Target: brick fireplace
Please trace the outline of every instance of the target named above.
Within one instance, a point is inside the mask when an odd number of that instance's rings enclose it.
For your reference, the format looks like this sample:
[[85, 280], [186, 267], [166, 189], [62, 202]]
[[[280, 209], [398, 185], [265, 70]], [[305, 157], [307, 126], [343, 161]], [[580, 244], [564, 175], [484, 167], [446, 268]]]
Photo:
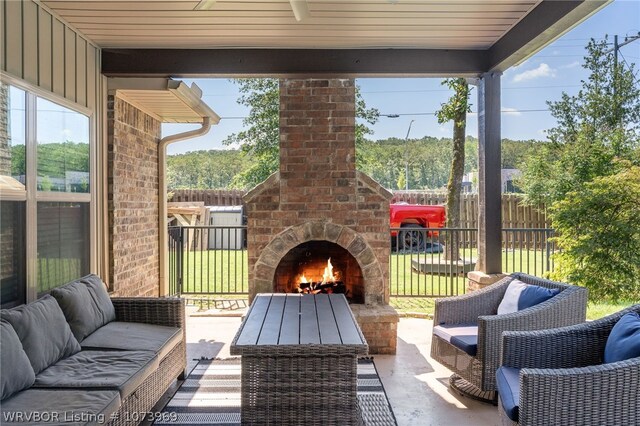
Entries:
[[248, 223], [249, 290], [251, 301], [257, 293], [294, 291], [300, 275], [308, 273], [315, 280], [320, 274], [321, 266], [330, 258], [339, 279], [345, 283], [352, 309], [369, 344], [371, 353], [395, 353], [398, 315], [389, 304], [388, 270], [390, 250], [389, 204], [392, 194], [355, 168], [355, 84], [354, 79], [280, 79], [280, 170], [245, 195]]

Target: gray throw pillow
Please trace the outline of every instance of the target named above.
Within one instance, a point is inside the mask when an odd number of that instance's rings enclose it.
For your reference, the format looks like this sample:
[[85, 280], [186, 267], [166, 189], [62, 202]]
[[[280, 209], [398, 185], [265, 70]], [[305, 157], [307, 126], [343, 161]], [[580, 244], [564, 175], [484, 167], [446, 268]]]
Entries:
[[8, 322], [0, 320], [0, 399], [1, 401], [16, 393], [33, 385], [35, 381], [35, 374], [29, 360], [15, 331]]
[[94, 331], [112, 321], [115, 320], [115, 310], [104, 285], [99, 277], [94, 275], [90, 275], [66, 285], [52, 290], [51, 294], [57, 301], [65, 316], [76, 339], [81, 342]]
[[0, 311], [0, 318], [9, 322], [15, 331], [29, 360], [35, 375], [59, 360], [79, 352], [81, 347], [71, 331], [63, 313], [55, 299], [48, 295], [37, 301], [11, 309]]

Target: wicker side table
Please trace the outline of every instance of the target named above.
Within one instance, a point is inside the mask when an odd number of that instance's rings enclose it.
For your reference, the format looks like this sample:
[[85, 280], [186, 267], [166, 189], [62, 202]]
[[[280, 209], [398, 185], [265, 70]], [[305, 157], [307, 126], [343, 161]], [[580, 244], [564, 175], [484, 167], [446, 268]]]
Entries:
[[305, 425], [351, 425], [360, 424], [360, 415], [357, 400], [357, 356], [368, 354], [368, 346], [343, 295], [258, 294], [231, 345], [231, 354], [241, 355], [242, 372], [241, 376], [242, 424]]

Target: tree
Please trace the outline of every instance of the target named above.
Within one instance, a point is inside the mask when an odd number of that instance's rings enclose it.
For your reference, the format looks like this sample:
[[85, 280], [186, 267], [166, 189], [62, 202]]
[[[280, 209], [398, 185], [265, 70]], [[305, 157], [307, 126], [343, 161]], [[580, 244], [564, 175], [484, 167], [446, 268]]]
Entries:
[[261, 182], [278, 169], [279, 157], [279, 84], [277, 79], [260, 78], [256, 79], [243, 79], [231, 80], [239, 85], [240, 97], [237, 102], [250, 108], [249, 115], [242, 122], [247, 129], [231, 135], [222, 143], [226, 145], [238, 145], [243, 153], [250, 161], [250, 166], [234, 178], [234, 185], [245, 188], [252, 187]]
[[559, 233], [557, 241], [561, 251], [556, 256], [554, 277], [588, 287], [592, 298], [618, 299], [624, 297], [637, 298], [640, 272], [640, 227], [637, 210], [640, 203], [640, 175], [638, 169], [640, 162], [640, 90], [635, 79], [634, 65], [627, 68], [615, 62], [606, 40], [601, 41], [590, 40], [583, 67], [590, 72], [577, 95], [573, 96], [563, 93], [560, 101], [548, 102], [551, 113], [557, 120], [558, 125], [548, 131], [549, 142], [541, 145], [525, 165], [520, 183], [530, 203], [546, 203], [550, 210], [553, 225]]
[[547, 132], [549, 143], [541, 144], [523, 167], [523, 176], [518, 185], [526, 192], [526, 200], [531, 204], [550, 204], [563, 198], [568, 192], [579, 190], [583, 184], [597, 177], [611, 175], [614, 171], [610, 164], [616, 157], [637, 162], [640, 157], [638, 151], [640, 143], [640, 90], [634, 77], [635, 71], [633, 65], [628, 69], [621, 64], [616, 65], [606, 39], [601, 41], [591, 40], [587, 46], [587, 53], [583, 67], [589, 71], [589, 79], [581, 81], [582, 87], [575, 97], [564, 93], [559, 101], [547, 102], [551, 112], [558, 125]]
[[[441, 83], [452, 89], [454, 93], [447, 103], [441, 105], [441, 109], [436, 114], [440, 124], [453, 120], [453, 155], [447, 187], [447, 210], [446, 227], [451, 228], [457, 228], [460, 224], [460, 196], [465, 164], [465, 149], [466, 115], [470, 111], [469, 96], [470, 90], [468, 84], [464, 78], [457, 78], [453, 79], [446, 79]], [[447, 245], [447, 249], [445, 253], [445, 259], [459, 260], [459, 253], [457, 244], [451, 241]]]
[[625, 162], [617, 162], [610, 166], [618, 172], [609, 176], [598, 177], [584, 185], [581, 190], [567, 192], [565, 199], [555, 202], [550, 210], [552, 221], [559, 235], [556, 239], [562, 250], [556, 256], [556, 268], [553, 274], [556, 279], [566, 280], [589, 288], [591, 298], [595, 300], [603, 299], [617, 301], [621, 299], [640, 300], [640, 216], [637, 211], [640, 204], [640, 166], [633, 166]]
[[403, 169], [399, 174], [398, 172], [398, 177], [396, 185], [397, 185], [397, 189], [402, 190], [404, 190], [406, 187], [406, 179], [405, 174]]
[[232, 178], [248, 168], [239, 150], [202, 150], [183, 154], [167, 156], [167, 185], [169, 189], [219, 189], [232, 187]]
[[[403, 139], [395, 138], [373, 141], [365, 139], [357, 146], [358, 169], [367, 174], [385, 187], [391, 189], [398, 188], [400, 178], [400, 189], [404, 188], [405, 173], [403, 156], [406, 148], [412, 161], [410, 165], [409, 176], [412, 187], [422, 189], [445, 190], [449, 176], [453, 155], [451, 138], [424, 137], [419, 139], [410, 139], [407, 144]], [[222, 150], [203, 150], [167, 156], [167, 181], [169, 189], [181, 189], [185, 188], [200, 189], [245, 188], [234, 183], [234, 179], [252, 166], [248, 157], [238, 150], [226, 149]], [[509, 154], [505, 155], [507, 164], [517, 165], [525, 161], [527, 153], [542, 143], [535, 141], [514, 141], [504, 140], [502, 146], [509, 150]], [[465, 146], [465, 173], [477, 170], [477, 139], [467, 136]], [[12, 147], [13, 152], [25, 146], [20, 145]]]
[[[279, 159], [279, 81], [275, 79], [240, 79], [232, 81], [238, 84], [241, 95], [237, 102], [251, 108], [248, 117], [244, 119], [243, 124], [247, 129], [231, 135], [223, 142], [227, 145], [238, 145], [244, 154], [250, 158], [252, 165], [234, 178], [234, 185], [247, 188], [254, 186], [261, 182], [278, 169]], [[364, 100], [361, 96], [358, 87], [356, 87], [356, 118], [362, 119], [355, 127], [356, 146], [360, 146], [364, 141], [365, 135], [372, 133], [367, 124], [374, 125], [377, 121], [380, 113], [374, 108], [367, 108]]]

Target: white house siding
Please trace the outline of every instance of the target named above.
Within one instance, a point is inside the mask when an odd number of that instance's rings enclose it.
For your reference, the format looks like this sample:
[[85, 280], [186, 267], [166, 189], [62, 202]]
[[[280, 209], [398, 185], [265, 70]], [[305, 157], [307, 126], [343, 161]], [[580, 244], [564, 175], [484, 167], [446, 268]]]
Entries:
[[95, 113], [97, 106], [100, 65], [100, 49], [82, 34], [51, 13], [46, 7], [32, 1], [0, 0], [0, 35], [2, 39], [0, 46], [0, 69], [7, 74], [62, 97], [88, 109]]

